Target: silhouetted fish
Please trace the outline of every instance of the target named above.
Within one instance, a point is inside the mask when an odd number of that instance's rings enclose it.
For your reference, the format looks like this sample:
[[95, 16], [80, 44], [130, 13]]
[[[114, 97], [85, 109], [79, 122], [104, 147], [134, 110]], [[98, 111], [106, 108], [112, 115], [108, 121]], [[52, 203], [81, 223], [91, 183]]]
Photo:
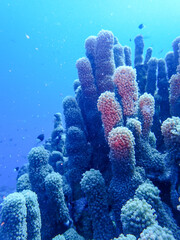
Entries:
[[41, 143], [44, 139], [44, 134], [40, 134], [37, 138], [38, 141], [39, 139]]
[[139, 29], [143, 29], [144, 28], [144, 24], [140, 24], [138, 27]]
[[165, 49], [161, 49], [158, 53], [159, 54], [161, 54], [164, 50]]

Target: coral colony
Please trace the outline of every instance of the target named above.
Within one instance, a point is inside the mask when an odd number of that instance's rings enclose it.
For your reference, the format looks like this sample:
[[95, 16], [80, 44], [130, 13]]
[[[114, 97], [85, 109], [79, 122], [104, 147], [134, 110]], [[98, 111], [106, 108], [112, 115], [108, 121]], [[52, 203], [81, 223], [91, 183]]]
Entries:
[[111, 31], [101, 30], [97, 36], [91, 36], [85, 40], [86, 57], [80, 58], [76, 63], [79, 79], [74, 81], [75, 98], [70, 96], [66, 97], [63, 102], [65, 122], [65, 130], [62, 126], [60, 113], [55, 114], [54, 128], [50, 139], [42, 146], [33, 148], [28, 155], [28, 164], [20, 169], [17, 182], [17, 192], [11, 194], [6, 197], [2, 205], [0, 235], [0, 240], [41, 240], [99, 240], [122, 239], [159, 240], [180, 239], [180, 212], [180, 150], [180, 36], [172, 42], [173, 51], [168, 53], [164, 59], [157, 59], [152, 57], [152, 48], [147, 49], [145, 57], [143, 59], [144, 43], [142, 35], [135, 37], [135, 54], [133, 68], [131, 58], [131, 49], [127, 46], [122, 47]]

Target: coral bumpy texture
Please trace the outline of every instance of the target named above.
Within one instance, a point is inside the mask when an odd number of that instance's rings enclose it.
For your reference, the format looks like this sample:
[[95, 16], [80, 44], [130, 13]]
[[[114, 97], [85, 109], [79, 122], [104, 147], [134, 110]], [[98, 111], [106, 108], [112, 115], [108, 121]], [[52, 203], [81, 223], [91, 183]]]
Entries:
[[180, 172], [180, 36], [173, 41], [171, 52], [167, 53], [165, 59], [157, 59], [153, 56], [153, 48], [148, 48], [144, 57], [144, 43], [143, 36], [139, 35], [135, 38], [135, 55], [134, 66], [132, 66], [131, 49], [127, 46], [122, 46], [111, 31], [102, 30], [95, 36], [88, 37], [85, 42], [86, 56], [79, 59], [76, 63], [78, 78], [74, 82], [75, 97], [67, 96], [63, 102], [63, 111], [65, 119], [65, 129], [63, 128], [60, 113], [54, 114], [54, 128], [50, 138], [41, 146], [33, 148], [28, 155], [28, 163], [20, 169], [17, 179], [17, 192], [11, 194], [3, 200], [1, 213], [0, 239], [5, 240], [79, 240], [101, 240], [124, 239], [141, 240], [180, 239], [180, 188], [179, 184]]

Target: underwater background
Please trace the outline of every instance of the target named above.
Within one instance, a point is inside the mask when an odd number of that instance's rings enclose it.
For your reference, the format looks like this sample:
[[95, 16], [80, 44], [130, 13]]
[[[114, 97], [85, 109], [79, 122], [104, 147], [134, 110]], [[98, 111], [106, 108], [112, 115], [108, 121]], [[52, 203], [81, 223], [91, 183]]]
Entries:
[[[14, 172], [14, 168], [22, 166], [23, 162], [27, 162], [27, 154], [32, 147], [36, 145], [36, 138], [40, 133], [44, 133], [46, 139], [50, 136], [53, 125], [53, 114], [56, 112], [62, 112], [62, 100], [67, 95], [73, 95], [73, 82], [77, 77], [77, 71], [75, 65], [76, 61], [79, 57], [84, 56], [84, 42], [87, 37], [91, 35], [96, 35], [102, 29], [111, 30], [118, 39], [121, 44], [130, 46], [134, 55], [134, 39], [136, 35], [140, 34], [144, 35], [145, 50], [148, 46], [153, 48], [153, 56], [159, 58], [164, 57], [167, 52], [172, 50], [171, 43], [179, 35], [180, 16], [179, 18], [180, 0], [145, 0], [128, 0], [124, 1], [120, 0], [94, 0], [94, 1], [82, 0], [70, 1], [58, 0], [49, 1], [35, 0], [28, 1], [24, 0], [0, 0], [0, 17], [0, 112], [0, 187], [5, 186], [14, 189], [17, 172]], [[143, 29], [137, 28], [141, 24], [145, 24]]]
[[[62, 240], [85, 239], [108, 240], [123, 234], [134, 234], [126, 238], [134, 240], [140, 236], [140, 240], [153, 239], [153, 232], [165, 239], [179, 239], [180, 233], [179, 223], [180, 199], [180, 152], [180, 31], [180, 0], [126, 0], [96, 0], [92, 1], [36, 0], [0, 0], [0, 169], [0, 206], [0, 240], [21, 239], [45, 239]], [[21, 169], [27, 162], [29, 165]], [[120, 239], [126, 239], [122, 235]]]

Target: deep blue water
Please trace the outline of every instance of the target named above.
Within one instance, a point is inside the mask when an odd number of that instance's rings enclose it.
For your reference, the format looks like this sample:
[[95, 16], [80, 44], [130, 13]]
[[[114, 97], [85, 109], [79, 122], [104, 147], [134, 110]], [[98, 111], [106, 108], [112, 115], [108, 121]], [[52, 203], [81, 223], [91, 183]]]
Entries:
[[[134, 44], [133, 39], [138, 34], [142, 34], [145, 39], [145, 49], [148, 47], [153, 47], [153, 56], [158, 58], [164, 57], [167, 52], [171, 50], [171, 42], [179, 35], [180, 17], [179, 13], [180, 5], [180, 0], [128, 0], [124, 1], [120, 0], [95, 0], [91, 1], [87, 0], [48, 0], [44, 1], [40, 0], [0, 0], [0, 189], [4, 186], [10, 188], [11, 190], [15, 189], [15, 181], [17, 172], [14, 172], [14, 168], [21, 165], [27, 161], [27, 155], [30, 149], [36, 145], [36, 137], [41, 133], [45, 133], [45, 138], [49, 137], [53, 128], [53, 114], [57, 112], [62, 112], [62, 101], [65, 96], [74, 94], [72, 84], [77, 77], [77, 73], [75, 63], [78, 58], [85, 56], [84, 43], [85, 39], [91, 35], [97, 35], [101, 29], [111, 30], [122, 45], [129, 45], [134, 52]], [[142, 22], [146, 26], [142, 29], [137, 28]]]

